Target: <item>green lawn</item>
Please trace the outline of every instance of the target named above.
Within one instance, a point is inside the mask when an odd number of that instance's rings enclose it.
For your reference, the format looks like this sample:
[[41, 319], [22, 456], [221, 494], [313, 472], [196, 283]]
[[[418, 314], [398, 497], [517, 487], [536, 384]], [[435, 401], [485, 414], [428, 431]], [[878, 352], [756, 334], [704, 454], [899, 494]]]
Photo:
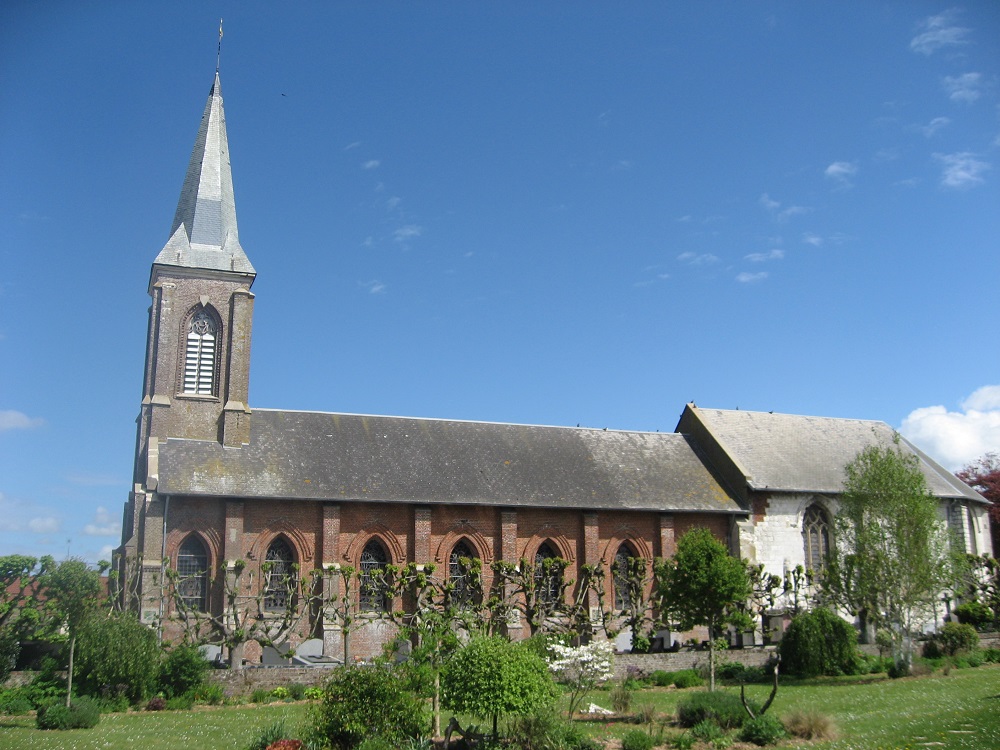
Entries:
[[[894, 748], [1000, 748], [1000, 664], [955, 671], [948, 675], [892, 680], [881, 678], [848, 678], [795, 682], [782, 686], [771, 712], [781, 717], [797, 709], [819, 710], [833, 717], [840, 728], [840, 740], [804, 745], [817, 750], [872, 750]], [[130, 747], [142, 750], [214, 750], [224, 748], [243, 750], [260, 729], [282, 717], [293, 727], [304, 720], [309, 707], [306, 703], [198, 709], [193, 711], [115, 714], [103, 716], [100, 724], [92, 730], [38, 732], [31, 717], [0, 717], [0, 749], [29, 748], [40, 750], [92, 750]], [[692, 690], [647, 689], [636, 692], [632, 708], [650, 703], [661, 713], [672, 714], [678, 701]], [[607, 720], [588, 722], [589, 732], [598, 739], [617, 738], [636, 725]], [[609, 692], [596, 691], [587, 701], [608, 706]], [[747, 692], [759, 699], [767, 698], [767, 686], [751, 686]]]

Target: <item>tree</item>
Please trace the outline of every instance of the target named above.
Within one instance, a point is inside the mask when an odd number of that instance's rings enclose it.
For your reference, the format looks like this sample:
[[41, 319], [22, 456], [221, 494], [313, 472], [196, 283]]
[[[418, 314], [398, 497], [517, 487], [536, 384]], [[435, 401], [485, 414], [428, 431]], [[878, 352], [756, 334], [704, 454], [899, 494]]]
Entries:
[[668, 614], [678, 619], [680, 630], [689, 630], [696, 626], [707, 626], [709, 630], [710, 658], [710, 692], [715, 690], [715, 640], [724, 626], [731, 624], [746, 630], [753, 625], [749, 617], [739, 609], [752, 594], [745, 561], [731, 556], [726, 547], [705, 528], [696, 528], [687, 532], [678, 540], [676, 554], [671, 560], [659, 561], [656, 576], [660, 599]]
[[958, 571], [956, 558], [951, 555], [947, 534], [938, 512], [938, 501], [928, 490], [916, 456], [902, 451], [897, 440], [893, 446], [868, 446], [845, 467], [846, 479], [835, 522], [836, 540], [822, 581], [825, 594], [836, 604], [859, 615], [868, 626], [888, 629], [894, 637], [894, 656], [909, 665], [912, 658], [912, 636], [923, 622], [931, 618], [942, 593], [955, 585]]
[[56, 622], [66, 628], [69, 639], [69, 647], [66, 706], [70, 706], [73, 686], [74, 662], [74, 655], [77, 637], [89, 614], [97, 607], [102, 588], [99, 573], [89, 568], [85, 562], [79, 559], [70, 558], [59, 563], [39, 578], [39, 588], [54, 616]]
[[4, 682], [15, 664], [20, 651], [20, 642], [38, 626], [40, 617], [37, 595], [39, 576], [54, 566], [54, 560], [50, 557], [37, 558], [21, 555], [0, 556], [0, 685]]
[[567, 685], [570, 690], [568, 709], [568, 718], [572, 719], [573, 715], [586, 695], [592, 690], [612, 677], [613, 673], [613, 647], [609, 641], [601, 640], [578, 646], [566, 646], [556, 642], [550, 643], [548, 647], [552, 656], [549, 662], [549, 667], [558, 681]]
[[82, 693], [90, 695], [125, 696], [133, 703], [138, 703], [149, 697], [155, 690], [160, 670], [161, 652], [155, 631], [140, 622], [134, 613], [105, 612], [94, 609], [80, 626], [76, 663]]
[[525, 647], [513, 644], [503, 636], [476, 637], [454, 655], [442, 674], [443, 702], [446, 708], [484, 720], [491, 720], [494, 740], [498, 738], [498, 719], [503, 716], [528, 714], [550, 706], [556, 699], [556, 688], [543, 659]]
[[956, 473], [957, 477], [984, 496], [991, 502], [989, 514], [994, 557], [1000, 557], [1000, 452], [988, 452]]

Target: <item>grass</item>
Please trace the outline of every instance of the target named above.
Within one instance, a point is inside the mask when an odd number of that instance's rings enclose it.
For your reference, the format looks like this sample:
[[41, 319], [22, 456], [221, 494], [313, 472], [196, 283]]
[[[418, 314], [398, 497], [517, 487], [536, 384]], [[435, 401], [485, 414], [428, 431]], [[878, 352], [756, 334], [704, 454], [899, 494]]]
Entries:
[[[781, 688], [770, 713], [782, 717], [797, 711], [817, 710], [832, 717], [839, 730], [839, 740], [798, 744], [816, 750], [880, 750], [926, 747], [956, 749], [1000, 748], [1000, 665], [985, 665], [979, 668], [954, 670], [949, 674], [897, 680], [875, 677], [789, 680]], [[262, 728], [283, 717], [292, 728], [305, 721], [309, 703], [283, 703], [167, 712], [139, 712], [104, 715], [96, 729], [43, 732], [35, 729], [33, 717], [0, 717], [0, 750], [29, 747], [35, 750], [94, 750], [119, 747], [138, 747], [144, 750], [206, 750], [220, 748], [243, 750]], [[701, 687], [685, 690], [650, 688], [635, 692], [632, 711], [648, 704], [661, 714], [673, 715], [678, 701]], [[588, 733], [600, 740], [619, 738], [638, 725], [619, 720], [600, 719], [586, 722]], [[608, 690], [598, 690], [585, 700], [607, 707], [611, 698]], [[770, 690], [764, 685], [748, 686], [747, 694], [762, 701]], [[666, 737], [680, 732], [668, 728]], [[794, 747], [795, 743], [785, 742], [782, 747]]]

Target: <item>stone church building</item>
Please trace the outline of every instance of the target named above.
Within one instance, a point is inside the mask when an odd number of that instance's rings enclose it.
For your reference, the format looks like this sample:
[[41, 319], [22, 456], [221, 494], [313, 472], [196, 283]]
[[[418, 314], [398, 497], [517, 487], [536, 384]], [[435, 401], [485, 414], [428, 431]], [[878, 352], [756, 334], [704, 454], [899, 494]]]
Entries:
[[[628, 557], [671, 557], [678, 537], [692, 527], [707, 527], [736, 554], [776, 572], [818, 565], [830, 542], [830, 527], [846, 463], [872, 441], [890, 442], [894, 431], [881, 422], [711, 409], [685, 405], [674, 434], [250, 408], [249, 389], [255, 269], [240, 243], [220, 82], [217, 73], [206, 104], [167, 243], [153, 261], [148, 289], [151, 301], [132, 490], [126, 503], [117, 566], [146, 622], [166, 621], [173, 605], [158, 588], [164, 562], [188, 578], [187, 598], [196, 607], [221, 613], [224, 593], [219, 578], [209, 574], [236, 560], [266, 560], [307, 570], [346, 564], [365, 571], [390, 563], [434, 563], [444, 572], [458, 555], [490, 562], [561, 557], [570, 563], [565, 575], [579, 581], [580, 566]], [[903, 449], [915, 453], [951, 527], [970, 552], [989, 551], [985, 500], [904, 439]], [[390, 630], [375, 617], [356, 634], [353, 651], [359, 658], [374, 655]], [[313, 630], [313, 651], [340, 654], [339, 629], [324, 621]], [[394, 602], [361, 602], [361, 609], [393, 606]], [[614, 602], [614, 578], [608, 575], [606, 599]], [[513, 637], [528, 631], [519, 621], [510, 623]]]

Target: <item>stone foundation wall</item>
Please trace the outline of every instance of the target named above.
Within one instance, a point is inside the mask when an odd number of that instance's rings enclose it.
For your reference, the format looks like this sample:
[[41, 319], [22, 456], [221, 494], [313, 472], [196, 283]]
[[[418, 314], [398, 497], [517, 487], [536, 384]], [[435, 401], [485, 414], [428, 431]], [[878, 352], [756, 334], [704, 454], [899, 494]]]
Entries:
[[[630, 667], [636, 668], [646, 675], [658, 670], [669, 671], [676, 671], [684, 669], [696, 669], [709, 664], [709, 651], [705, 651], [685, 651], [649, 654], [616, 654], [614, 662], [614, 679], [618, 680], [625, 677]], [[776, 651], [772, 646], [763, 648], [731, 650], [716, 652], [716, 665], [729, 661], [740, 662], [748, 666], [764, 666]]]

